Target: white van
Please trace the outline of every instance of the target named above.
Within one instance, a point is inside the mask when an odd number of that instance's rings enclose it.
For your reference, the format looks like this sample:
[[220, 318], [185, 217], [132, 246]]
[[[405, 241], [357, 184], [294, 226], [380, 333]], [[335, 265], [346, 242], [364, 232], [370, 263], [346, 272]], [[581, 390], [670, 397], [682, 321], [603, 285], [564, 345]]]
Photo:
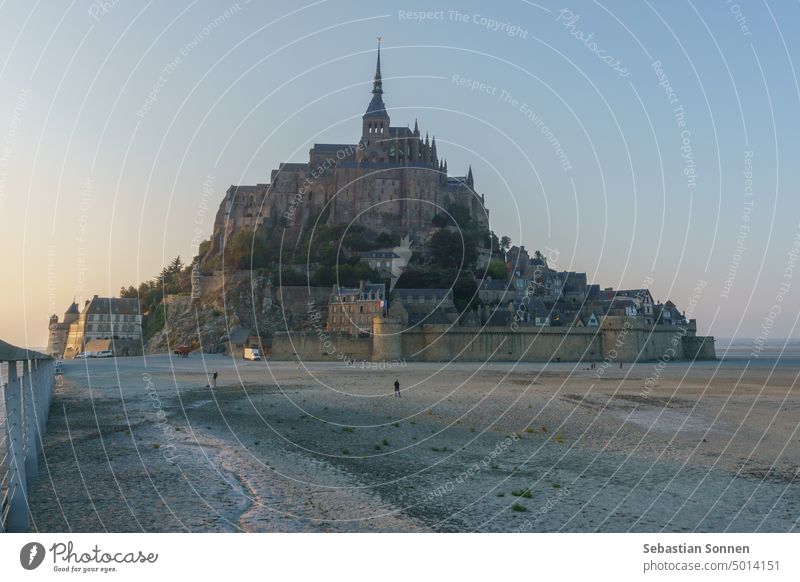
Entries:
[[251, 348], [247, 347], [249, 348], [244, 348], [244, 352], [243, 357], [247, 360], [256, 361], [261, 360], [261, 355], [259, 349], [255, 348]]

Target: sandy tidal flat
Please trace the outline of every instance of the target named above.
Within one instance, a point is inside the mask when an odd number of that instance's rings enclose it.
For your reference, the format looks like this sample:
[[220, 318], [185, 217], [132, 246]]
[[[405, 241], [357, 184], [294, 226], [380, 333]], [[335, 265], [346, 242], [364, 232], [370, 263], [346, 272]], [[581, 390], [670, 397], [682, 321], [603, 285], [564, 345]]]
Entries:
[[[660, 369], [649, 363], [592, 369], [586, 364], [410, 364], [385, 370], [331, 363], [246, 362], [196, 354], [185, 360], [164, 356], [67, 362], [65, 384], [53, 400], [39, 478], [32, 489], [32, 514], [39, 531], [797, 531], [800, 515], [799, 446], [800, 397], [794, 384], [798, 361], [774, 360], [671, 363]], [[206, 387], [211, 370], [221, 373], [217, 389]], [[394, 379], [401, 381], [402, 398], [392, 396]]]

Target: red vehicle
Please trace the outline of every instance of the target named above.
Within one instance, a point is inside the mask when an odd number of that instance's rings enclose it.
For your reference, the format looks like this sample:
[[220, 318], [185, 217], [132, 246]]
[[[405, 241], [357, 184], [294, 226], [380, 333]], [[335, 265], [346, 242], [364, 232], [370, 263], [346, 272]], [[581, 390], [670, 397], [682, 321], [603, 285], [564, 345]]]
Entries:
[[178, 355], [180, 357], [184, 357], [184, 358], [188, 357], [192, 349], [190, 346], [179, 346], [176, 350], [175, 348], [174, 354]]

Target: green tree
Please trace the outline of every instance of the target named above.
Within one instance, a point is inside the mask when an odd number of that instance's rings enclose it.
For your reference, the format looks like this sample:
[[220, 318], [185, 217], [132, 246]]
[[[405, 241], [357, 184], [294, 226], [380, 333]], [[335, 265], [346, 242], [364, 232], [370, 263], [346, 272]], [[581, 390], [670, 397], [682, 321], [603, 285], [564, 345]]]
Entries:
[[443, 228], [448, 226], [449, 222], [448, 218], [442, 214], [436, 214], [431, 221], [432, 225], [438, 228]]
[[393, 247], [399, 245], [399, 237], [391, 234], [387, 232], [381, 232], [376, 239], [377, 248], [384, 248]]
[[502, 260], [496, 259], [492, 259], [489, 264], [487, 271], [487, 275], [494, 279], [498, 279], [502, 280], [506, 278], [507, 274], [507, 270], [506, 265]]
[[462, 312], [469, 308], [473, 302], [477, 301], [477, 285], [474, 279], [471, 275], [464, 275], [456, 280], [453, 286], [453, 295], [454, 303], [457, 309]]
[[283, 269], [282, 271], [273, 273], [272, 284], [277, 287], [282, 285], [285, 286], [303, 286], [308, 284], [306, 275], [290, 269]]
[[468, 230], [472, 228], [472, 221], [471, 214], [468, 208], [459, 204], [449, 204], [447, 207], [447, 211], [455, 222], [455, 225], [462, 230]]
[[331, 241], [322, 244], [318, 246], [318, 260], [320, 264], [329, 267], [337, 265], [337, 259], [340, 258], [341, 253], [337, 245]]
[[466, 269], [472, 266], [477, 259], [477, 247], [474, 234], [467, 232], [456, 233], [449, 230], [439, 230], [431, 237], [430, 250], [433, 261], [438, 265], [445, 268], [459, 267]]
[[249, 270], [267, 267], [270, 263], [270, 253], [267, 245], [263, 238], [252, 232], [240, 231], [233, 235], [224, 250], [225, 260], [226, 266], [235, 269]]
[[312, 277], [312, 284], [315, 286], [328, 286], [334, 284], [336, 281], [336, 272], [335, 268], [328, 265], [322, 265], [317, 270]]
[[510, 237], [505, 235], [501, 237], [499, 246], [501, 250], [501, 251], [505, 252], [509, 250], [511, 246], [512, 241]]
[[406, 268], [396, 283], [396, 287], [401, 288], [436, 288], [449, 287], [453, 278], [446, 278], [446, 274], [457, 272], [457, 269], [451, 270], [444, 270], [438, 267], [432, 268], [428, 268], [415, 266]]

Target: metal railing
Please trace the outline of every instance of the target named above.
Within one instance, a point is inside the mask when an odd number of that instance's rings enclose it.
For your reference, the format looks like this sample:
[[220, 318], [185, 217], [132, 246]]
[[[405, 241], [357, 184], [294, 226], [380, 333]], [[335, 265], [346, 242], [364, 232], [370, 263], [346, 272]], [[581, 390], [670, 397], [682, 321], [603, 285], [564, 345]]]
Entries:
[[38, 473], [37, 459], [41, 448], [55, 378], [55, 363], [53, 359], [41, 353], [16, 347], [0, 340], [0, 384], [4, 393], [0, 407], [0, 532], [27, 532], [30, 528], [30, 520], [28, 500], [28, 489]]

